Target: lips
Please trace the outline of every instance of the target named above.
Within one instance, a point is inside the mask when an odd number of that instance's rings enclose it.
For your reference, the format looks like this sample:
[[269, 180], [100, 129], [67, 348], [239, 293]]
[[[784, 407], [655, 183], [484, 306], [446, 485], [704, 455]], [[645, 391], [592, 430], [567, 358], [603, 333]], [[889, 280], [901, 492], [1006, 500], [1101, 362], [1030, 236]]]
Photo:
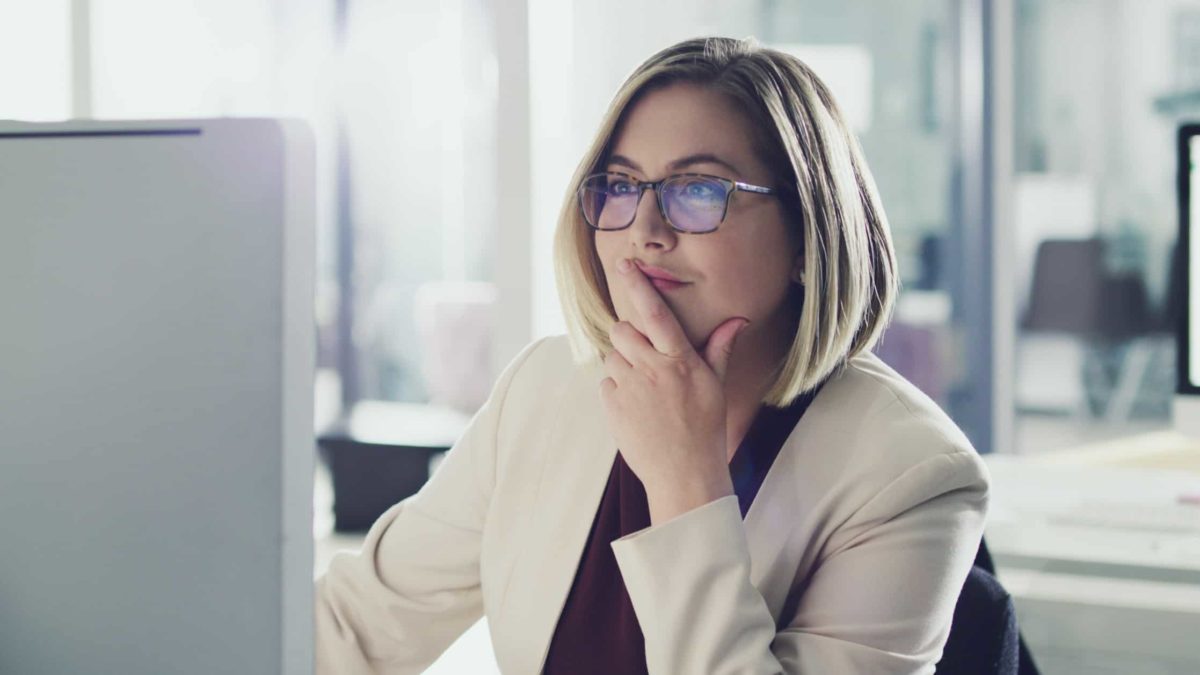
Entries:
[[643, 273], [647, 276], [654, 279], [659, 279], [679, 283], [684, 283], [680, 279], [664, 269], [642, 263], [635, 260], [634, 262]]

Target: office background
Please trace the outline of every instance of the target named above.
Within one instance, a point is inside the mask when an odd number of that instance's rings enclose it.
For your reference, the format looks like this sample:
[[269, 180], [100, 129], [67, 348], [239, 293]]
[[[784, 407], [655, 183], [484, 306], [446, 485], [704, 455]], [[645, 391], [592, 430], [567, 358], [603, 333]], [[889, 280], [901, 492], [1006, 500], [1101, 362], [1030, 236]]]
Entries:
[[318, 137], [318, 429], [362, 401], [434, 406], [468, 416], [484, 398], [496, 371], [530, 339], [563, 331], [550, 262], [551, 232], [572, 171], [617, 84], [647, 54], [678, 39], [705, 34], [745, 35], [800, 56], [830, 83], [859, 135], [891, 221], [905, 285], [896, 321], [877, 351], [946, 409], [982, 452], [1026, 456], [1168, 428], [1174, 383], [1173, 307], [1169, 285], [1176, 231], [1174, 131], [1180, 121], [1200, 119], [1200, 0], [666, 0], [662, 1], [446, 0], [431, 2], [352, 0], [0, 0], [0, 119], [294, 116], [308, 120]]
[[[1172, 130], [1179, 121], [1200, 116], [1200, 3], [1189, 0], [835, 1], [584, 2], [451, 0], [435, 3], [311, 0], [290, 1], [54, 0], [34, 4], [0, 1], [0, 118], [21, 119], [283, 115], [307, 118], [321, 139], [319, 207], [321, 405], [325, 415], [357, 400], [444, 401], [468, 411], [480, 401], [496, 369], [529, 339], [563, 330], [550, 266], [549, 240], [570, 175], [612, 92], [626, 73], [651, 51], [683, 37], [711, 33], [747, 36], [798, 53], [831, 82], [861, 138], [893, 227], [905, 288], [898, 320], [879, 351], [952, 413], [982, 451], [1032, 453], [1083, 440], [1168, 425], [1174, 349], [1166, 331], [1167, 283], [1176, 226]], [[1120, 301], [1091, 313], [1063, 300], [1101, 292]], [[454, 367], [467, 353], [483, 370]], [[1057, 240], [1091, 240], [1087, 245], [1042, 246]], [[449, 334], [461, 350], [438, 349]], [[469, 307], [470, 320], [447, 308]]]

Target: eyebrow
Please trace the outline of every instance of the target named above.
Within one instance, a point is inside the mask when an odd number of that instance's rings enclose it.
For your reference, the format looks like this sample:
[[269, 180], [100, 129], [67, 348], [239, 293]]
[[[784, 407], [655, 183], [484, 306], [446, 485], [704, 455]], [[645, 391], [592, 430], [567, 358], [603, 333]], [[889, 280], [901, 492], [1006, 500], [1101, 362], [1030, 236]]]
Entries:
[[[722, 166], [730, 170], [737, 176], [741, 176], [741, 172], [731, 163], [711, 153], [697, 153], [674, 160], [666, 166], [668, 170], [678, 170], [696, 164], [708, 163]], [[644, 173], [643, 169], [634, 161], [625, 156], [617, 154], [610, 157], [607, 163], [628, 167], [640, 173]]]

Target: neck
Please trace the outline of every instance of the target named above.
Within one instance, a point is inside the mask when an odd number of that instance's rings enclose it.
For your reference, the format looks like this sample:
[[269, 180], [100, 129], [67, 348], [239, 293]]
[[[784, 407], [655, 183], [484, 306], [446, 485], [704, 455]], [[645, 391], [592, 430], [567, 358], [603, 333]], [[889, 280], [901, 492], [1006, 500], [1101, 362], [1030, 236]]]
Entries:
[[732, 458], [749, 428], [764, 398], [776, 378], [778, 370], [790, 347], [790, 337], [795, 323], [790, 323], [782, 330], [777, 326], [763, 326], [757, 330], [750, 325], [738, 336], [727, 367], [725, 380], [727, 455], [727, 460]]

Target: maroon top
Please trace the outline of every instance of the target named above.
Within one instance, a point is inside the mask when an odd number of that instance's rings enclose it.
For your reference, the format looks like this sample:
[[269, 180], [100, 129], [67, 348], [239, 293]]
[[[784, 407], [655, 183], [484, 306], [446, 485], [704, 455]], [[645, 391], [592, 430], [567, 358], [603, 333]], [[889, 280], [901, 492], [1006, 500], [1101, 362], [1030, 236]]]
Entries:
[[[643, 635], [610, 545], [612, 541], [650, 526], [647, 498], [643, 485], [618, 452], [570, 590], [550, 645], [543, 671], [546, 675], [565, 674], [579, 675], [647, 672]], [[741, 512], [744, 518], [779, 450], [819, 389], [819, 386], [801, 396], [788, 408], [761, 406], [729, 465]]]

